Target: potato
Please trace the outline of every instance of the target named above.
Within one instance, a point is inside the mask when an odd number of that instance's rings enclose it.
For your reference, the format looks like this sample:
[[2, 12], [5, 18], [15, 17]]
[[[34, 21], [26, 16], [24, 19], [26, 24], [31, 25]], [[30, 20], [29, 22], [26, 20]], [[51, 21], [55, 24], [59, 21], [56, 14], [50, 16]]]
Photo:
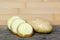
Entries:
[[28, 19], [26, 20], [31, 26], [32, 24], [33, 29], [37, 32], [42, 33], [50, 33], [52, 30], [52, 26], [48, 21], [41, 19]]
[[28, 37], [32, 36], [33, 32], [33, 29], [31, 25], [27, 23], [23, 23], [20, 25], [19, 26], [17, 30], [19, 36], [22, 37]]
[[17, 34], [17, 30], [18, 26], [22, 23], [25, 23], [25, 21], [21, 19], [15, 19], [17, 20], [13, 21], [12, 25], [10, 26], [12, 26], [11, 29], [14, 34]]
[[19, 16], [14, 16], [9, 19], [7, 25], [8, 23], [8, 27], [11, 31], [11, 26], [14, 20], [19, 19]]

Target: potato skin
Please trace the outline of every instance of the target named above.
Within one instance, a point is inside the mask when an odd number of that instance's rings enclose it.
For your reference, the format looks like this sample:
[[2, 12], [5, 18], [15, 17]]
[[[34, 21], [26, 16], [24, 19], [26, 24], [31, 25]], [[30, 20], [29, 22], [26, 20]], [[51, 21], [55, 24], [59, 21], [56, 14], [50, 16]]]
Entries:
[[50, 33], [52, 31], [52, 27], [50, 23], [48, 21], [41, 19], [27, 19], [26, 22], [28, 22], [31, 26], [32, 24], [33, 29], [37, 32], [42, 33]]
[[23, 37], [21, 38], [31, 37], [33, 33], [29, 34], [26, 34], [24, 35], [18, 32], [18, 36]]

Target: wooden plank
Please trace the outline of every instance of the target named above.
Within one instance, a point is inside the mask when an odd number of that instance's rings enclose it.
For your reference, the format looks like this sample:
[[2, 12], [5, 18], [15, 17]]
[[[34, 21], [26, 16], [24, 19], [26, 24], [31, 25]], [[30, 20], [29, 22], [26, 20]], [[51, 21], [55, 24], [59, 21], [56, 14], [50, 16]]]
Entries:
[[42, 0], [45, 2], [60, 2], [60, 0]]
[[55, 20], [54, 21], [55, 25], [60, 25], [60, 14], [55, 14]]
[[45, 9], [41, 8], [26, 8], [22, 9], [22, 7], [19, 11], [20, 14], [51, 14], [55, 13], [60, 12], [59, 10], [58, 12], [58, 8], [56, 11], [56, 9], [44, 8]]
[[60, 8], [60, 2], [27, 2], [27, 8], [52, 8], [50, 9]]
[[0, 25], [7, 25], [7, 20], [0, 20]]
[[[0, 20], [8, 20], [10, 17], [14, 16], [18, 16], [18, 14], [14, 14], [10, 15], [6, 14], [8, 15], [3, 14], [1, 15], [0, 16]], [[4, 21], [2, 21], [2, 22], [3, 22]]]
[[60, 0], [25, 0], [28, 2], [60, 2]]
[[26, 0], [26, 2], [42, 2], [44, 0]]
[[8, 8], [0, 8], [0, 15], [3, 14], [3, 15], [6, 14], [4, 15], [9, 14], [7, 15], [17, 14], [18, 10], [19, 9], [14, 8], [16, 9]]
[[0, 0], [0, 2], [25, 2], [25, 0]]
[[0, 2], [0, 8], [25, 8], [25, 2]]

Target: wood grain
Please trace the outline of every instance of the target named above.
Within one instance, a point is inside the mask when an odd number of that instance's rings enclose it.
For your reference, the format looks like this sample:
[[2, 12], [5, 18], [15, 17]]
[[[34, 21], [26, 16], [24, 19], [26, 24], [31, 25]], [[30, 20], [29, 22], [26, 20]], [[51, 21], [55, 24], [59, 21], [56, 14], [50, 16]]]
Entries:
[[27, 8], [52, 8], [50, 9], [55, 8], [60, 8], [60, 2], [27, 2]]
[[60, 0], [0, 0], [0, 25], [7, 25], [7, 20], [11, 17], [17, 15], [23, 18], [27, 18], [30, 17], [35, 18], [33, 17], [38, 18], [42, 18], [49, 21], [54, 25], [60, 25]]
[[58, 14], [60, 13], [59, 9], [60, 10], [59, 8], [21, 8], [19, 11], [20, 14], [55, 14], [53, 13]]
[[17, 12], [17, 8], [13, 9], [15, 8], [0, 8], [0, 15], [5, 15], [3, 14], [7, 15], [8, 13], [8, 15], [17, 14], [18, 10]]
[[0, 2], [0, 8], [25, 8], [25, 2], [12, 2], [8, 1], [10, 2]]

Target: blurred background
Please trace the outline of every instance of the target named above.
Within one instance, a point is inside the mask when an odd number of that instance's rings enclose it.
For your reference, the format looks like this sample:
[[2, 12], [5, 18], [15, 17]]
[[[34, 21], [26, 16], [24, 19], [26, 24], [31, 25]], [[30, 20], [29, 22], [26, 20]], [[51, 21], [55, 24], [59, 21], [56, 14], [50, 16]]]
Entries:
[[16, 16], [16, 15], [21, 17], [24, 18], [32, 17], [33, 18], [42, 18], [51, 22], [52, 25], [60, 25], [60, 0], [0, 0], [0, 25], [7, 25], [7, 21], [10, 17], [15, 16]]

